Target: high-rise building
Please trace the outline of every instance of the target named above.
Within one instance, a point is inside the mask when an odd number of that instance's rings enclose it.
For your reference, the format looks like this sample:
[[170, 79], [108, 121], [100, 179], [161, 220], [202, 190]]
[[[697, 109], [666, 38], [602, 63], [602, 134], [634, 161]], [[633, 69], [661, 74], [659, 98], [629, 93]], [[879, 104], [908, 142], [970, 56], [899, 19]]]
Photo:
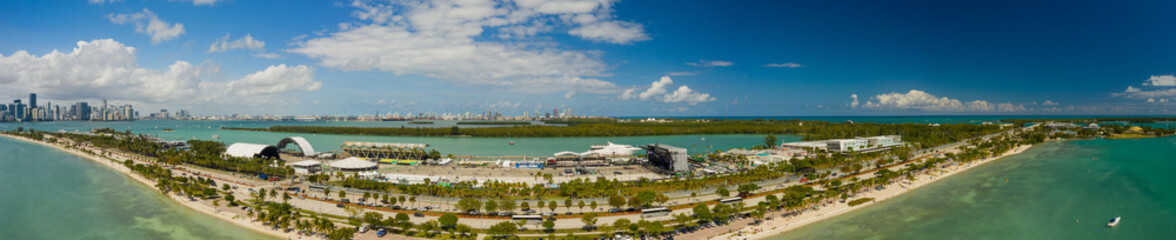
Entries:
[[18, 120], [27, 120], [28, 115], [26, 111], [26, 106], [22, 103], [20, 99], [15, 99], [13, 105], [14, 105], [14, 109], [13, 116]]
[[36, 102], [37, 97], [36, 93], [30, 93], [29, 108], [37, 108], [37, 100]]
[[103, 102], [102, 107], [100, 111], [102, 115], [101, 118], [101, 120], [110, 120], [109, 118], [107, 100], [103, 98]]

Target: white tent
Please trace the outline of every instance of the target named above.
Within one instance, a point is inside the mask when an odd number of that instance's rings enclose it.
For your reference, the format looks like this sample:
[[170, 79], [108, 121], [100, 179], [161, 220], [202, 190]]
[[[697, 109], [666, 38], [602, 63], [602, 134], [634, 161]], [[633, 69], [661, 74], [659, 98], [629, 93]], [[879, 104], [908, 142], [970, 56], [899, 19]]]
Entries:
[[378, 164], [374, 162], [365, 160], [358, 158], [354, 157], [350, 157], [345, 159], [333, 162], [328, 164], [333, 168], [338, 170], [347, 171], [375, 170], [377, 168]]

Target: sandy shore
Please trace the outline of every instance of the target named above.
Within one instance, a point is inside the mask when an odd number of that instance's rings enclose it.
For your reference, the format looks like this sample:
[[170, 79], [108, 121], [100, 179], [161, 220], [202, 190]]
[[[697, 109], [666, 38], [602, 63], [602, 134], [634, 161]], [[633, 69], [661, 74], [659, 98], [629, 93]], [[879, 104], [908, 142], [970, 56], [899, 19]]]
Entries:
[[[298, 235], [297, 232], [287, 232], [279, 231], [263, 225], [259, 222], [254, 222], [247, 216], [241, 216], [235, 213], [228, 211], [218, 211], [211, 205], [202, 204], [201, 201], [191, 201], [183, 197], [173, 194], [164, 194], [170, 199], [181, 205], [193, 210], [212, 216], [216, 217], [244, 228], [268, 235], [278, 238], [295, 239], [307, 238], [310, 239], [318, 238], [313, 236]], [[108, 167], [126, 175], [155, 191], [155, 182], [132, 172], [131, 170], [119, 163], [116, 163], [104, 157], [82, 152], [76, 149], [68, 149], [58, 145], [11, 135], [1, 134], [0, 135], [9, 138], [51, 147], [61, 151], [76, 155]], [[114, 157], [121, 162], [127, 160], [125, 157], [115, 155]]]
[[932, 170], [918, 177], [913, 181], [901, 180], [884, 186], [883, 190], [878, 191], [871, 189], [864, 192], [857, 193], [854, 199], [867, 198], [873, 198], [873, 201], [851, 207], [846, 203], [835, 201], [821, 206], [816, 210], [809, 210], [795, 216], [787, 217], [778, 217], [755, 226], [747, 226], [731, 233], [715, 236], [709, 239], [764, 239], [823, 220], [827, 219], [889, 199], [939, 180], [967, 170], [979, 165], [998, 159], [1021, 153], [1033, 146], [1030, 145], [1022, 145], [997, 156], [972, 162], [963, 166], [957, 165], [942, 169]]

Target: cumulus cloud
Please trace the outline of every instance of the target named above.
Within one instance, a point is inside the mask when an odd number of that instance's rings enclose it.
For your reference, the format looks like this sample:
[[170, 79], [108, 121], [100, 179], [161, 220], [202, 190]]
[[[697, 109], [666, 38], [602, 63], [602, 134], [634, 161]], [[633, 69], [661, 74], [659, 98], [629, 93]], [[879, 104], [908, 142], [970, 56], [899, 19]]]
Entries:
[[1141, 89], [1130, 86], [1128, 86], [1126, 90], [1123, 92], [1129, 93], [1133, 93], [1142, 91], [1141, 90]]
[[780, 68], [798, 68], [803, 67], [805, 66], [800, 64], [789, 62], [787, 63], [772, 63], [764, 65], [765, 67]]
[[89, 0], [88, 2], [91, 4], [95, 4], [99, 5], [107, 3], [112, 3], [122, 1], [120, 0]]
[[1151, 98], [1155, 98], [1176, 97], [1176, 88], [1169, 88], [1165, 89], [1146, 91], [1126, 91], [1122, 93], [1117, 93], [1111, 95], [1115, 96], [1120, 96], [1131, 99], [1137, 99], [1142, 100]]
[[220, 38], [213, 42], [208, 51], [209, 53], [220, 52], [236, 49], [247, 49], [255, 51], [264, 51], [266, 43], [263, 41], [255, 39], [250, 34], [238, 39], [230, 41], [230, 35], [226, 34], [224, 37]]
[[[518, 92], [535, 93], [576, 92], [581, 93], [612, 94], [621, 91], [614, 83], [598, 79], [610, 75], [606, 72], [610, 67], [601, 60], [602, 52], [589, 50], [566, 50], [542, 35], [551, 31], [568, 29], [568, 34], [590, 40], [617, 43], [628, 43], [648, 38], [637, 24], [613, 20], [612, 0], [520, 1], [488, 0], [461, 0], [368, 2], [363, 0], [350, 4], [357, 9], [352, 15], [360, 20], [334, 32], [300, 41], [290, 52], [304, 55], [317, 61], [319, 65], [347, 71], [380, 71], [403, 75], [418, 75], [464, 85], [499, 87]], [[527, 40], [515, 42], [485, 39], [484, 34], [502, 38]], [[618, 32], [601, 33], [600, 29]]]
[[653, 100], [668, 103], [686, 103], [690, 105], [696, 105], [702, 102], [709, 102], [717, 99], [712, 97], [707, 93], [703, 93], [697, 92], [687, 86], [681, 86], [672, 92], [668, 93], [668, 86], [673, 84], [673, 80], [668, 76], [663, 76], [657, 81], [652, 82], [649, 87], [639, 93], [636, 87], [625, 90], [617, 99], [626, 100], [636, 98], [643, 100]]
[[142, 33], [151, 36], [152, 43], [158, 43], [176, 38], [185, 32], [184, 25], [179, 23], [173, 24], [169, 23], [160, 19], [159, 16], [145, 7], [141, 12], [128, 14], [109, 14], [106, 16], [112, 23], [119, 24], [131, 24], [135, 25], [137, 33]]
[[1042, 103], [1042, 105], [1049, 106], [1054, 106], [1059, 104], [1055, 102], [1054, 102], [1051, 100], [1046, 100], [1046, 101]]
[[630, 88], [625, 90], [622, 94], [618, 96], [618, 99], [625, 100], [629, 100], [635, 97], [636, 96], [637, 88]]
[[700, 60], [697, 62], [686, 63], [686, 65], [690, 66], [703, 67], [727, 67], [732, 66], [735, 64], [733, 63], [728, 61], [710, 60]]
[[859, 99], [857, 94], [851, 94], [851, 96], [850, 96], [852, 100], [850, 104], [851, 108], [852, 108], [856, 109], [860, 104]]
[[585, 24], [569, 31], [569, 34], [581, 37], [588, 40], [618, 44], [627, 44], [638, 41], [642, 41], [651, 39], [645, 33], [641, 24], [619, 21], [600, 21], [592, 23]]
[[649, 88], [642, 92], [638, 95], [641, 100], [647, 100], [652, 97], [666, 93], [666, 86], [674, 84], [671, 78], [667, 76], [663, 76], [657, 81], [653, 82]]
[[947, 112], [983, 112], [990, 111], [1013, 112], [1021, 112], [1029, 110], [1022, 105], [1017, 105], [1010, 103], [993, 104], [987, 101], [981, 100], [977, 100], [966, 102], [946, 97], [940, 97], [918, 90], [913, 89], [906, 93], [896, 93], [880, 94], [873, 97], [863, 105], [863, 108], [879, 110], [896, 110], [911, 109], [928, 111]]
[[242, 79], [231, 81], [226, 85], [233, 95], [242, 96], [267, 95], [295, 91], [317, 91], [323, 84], [313, 79], [314, 70], [308, 66], [302, 65], [289, 67], [284, 64], [275, 66], [271, 66], [264, 70], [248, 75]]
[[1170, 75], [1154, 75], [1147, 79], [1143, 85], [1146, 86], [1167, 87], [1171, 87], [1176, 86], [1176, 76]]
[[192, 104], [196, 103], [231, 104], [246, 100], [273, 100], [265, 97], [295, 91], [315, 91], [322, 83], [313, 80], [313, 69], [303, 65], [291, 67], [283, 65], [273, 66], [240, 79], [222, 78], [218, 68], [204, 64], [196, 65], [183, 61], [176, 61], [163, 70], [148, 69], [137, 66], [137, 49], [110, 39], [88, 41], [82, 41], [70, 52], [55, 51], [39, 56], [23, 51], [18, 51], [9, 56], [0, 55], [0, 84], [19, 87], [0, 88], [0, 94], [14, 95], [35, 92], [61, 100], [107, 99], [145, 103], [175, 103]]
[[662, 99], [663, 102], [672, 103], [679, 103], [684, 102], [690, 105], [696, 105], [702, 102], [707, 102], [716, 100], [716, 98], [712, 97], [707, 93], [701, 93], [695, 92], [687, 86], [680, 86], [677, 90], [670, 94], [665, 95]]

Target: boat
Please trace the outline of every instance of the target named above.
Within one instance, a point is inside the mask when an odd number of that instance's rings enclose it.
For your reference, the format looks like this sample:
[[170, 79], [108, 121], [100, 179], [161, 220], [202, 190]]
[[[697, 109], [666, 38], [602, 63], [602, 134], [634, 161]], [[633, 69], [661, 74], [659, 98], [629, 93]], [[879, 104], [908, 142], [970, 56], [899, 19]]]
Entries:
[[1113, 227], [1117, 226], [1120, 222], [1121, 217], [1115, 217], [1117, 218], [1110, 219], [1110, 220], [1107, 225], [1109, 227]]
[[512, 145], [515, 145], [515, 142], [511, 141], [507, 144], [514, 146]]

